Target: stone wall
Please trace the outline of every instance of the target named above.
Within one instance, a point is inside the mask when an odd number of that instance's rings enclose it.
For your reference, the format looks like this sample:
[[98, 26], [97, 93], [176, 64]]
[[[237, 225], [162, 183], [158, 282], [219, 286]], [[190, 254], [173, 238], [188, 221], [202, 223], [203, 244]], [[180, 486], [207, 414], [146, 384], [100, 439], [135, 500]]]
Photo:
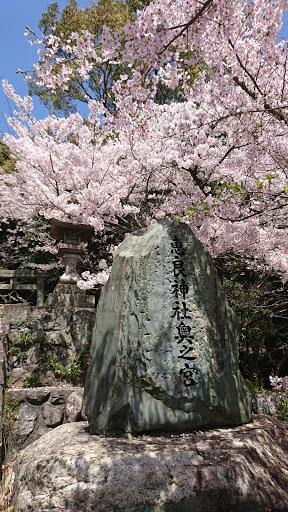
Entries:
[[86, 418], [83, 407], [83, 388], [79, 387], [43, 387], [39, 388], [26, 388], [16, 389], [10, 388], [5, 391], [4, 415], [5, 419], [4, 424], [5, 454], [6, 462], [10, 461], [14, 458], [15, 454], [52, 429], [64, 423], [86, 420]]
[[24, 304], [0, 305], [0, 313], [2, 328], [0, 335], [0, 413], [3, 447], [1, 443], [1, 459], [11, 460], [14, 454], [34, 441], [46, 432], [63, 423], [85, 419], [82, 404], [83, 387], [89, 360], [93, 326], [95, 321], [95, 308], [87, 308], [35, 307]]
[[91, 343], [92, 331], [95, 318], [95, 309], [74, 308], [69, 309], [48, 307], [35, 307], [16, 304], [18, 305], [0, 305], [0, 313], [4, 320], [4, 331], [3, 342], [6, 354], [7, 366], [7, 373], [6, 382], [8, 387], [53, 386], [59, 384], [66, 384], [83, 385], [85, 378]]

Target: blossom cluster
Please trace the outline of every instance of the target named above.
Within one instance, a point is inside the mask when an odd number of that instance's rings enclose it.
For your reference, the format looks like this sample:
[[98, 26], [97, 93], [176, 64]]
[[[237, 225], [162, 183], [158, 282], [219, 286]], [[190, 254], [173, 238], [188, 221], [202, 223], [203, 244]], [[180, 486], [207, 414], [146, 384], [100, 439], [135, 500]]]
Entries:
[[276, 393], [274, 400], [276, 404], [278, 412], [278, 418], [283, 420], [288, 421], [288, 376], [280, 377], [277, 376], [275, 377], [270, 376], [269, 378], [271, 386]]
[[288, 376], [280, 377], [276, 376], [274, 377], [270, 376], [269, 378], [271, 386], [272, 386], [273, 390], [280, 392], [284, 395], [286, 396], [286, 397], [288, 401]]
[[81, 276], [81, 280], [77, 280], [77, 285], [80, 289], [87, 290], [94, 288], [98, 286], [103, 286], [108, 280], [110, 273], [111, 272], [107, 269], [108, 270], [103, 270], [93, 274], [88, 271], [82, 273]]

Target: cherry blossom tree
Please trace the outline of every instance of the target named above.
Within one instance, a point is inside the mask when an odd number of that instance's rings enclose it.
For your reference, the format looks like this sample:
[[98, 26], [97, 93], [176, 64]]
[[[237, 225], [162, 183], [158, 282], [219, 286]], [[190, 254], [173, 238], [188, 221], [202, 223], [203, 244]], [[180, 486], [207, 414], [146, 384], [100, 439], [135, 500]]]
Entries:
[[[88, 31], [73, 33], [68, 41], [53, 33], [42, 40], [33, 40], [39, 45], [40, 61], [35, 67], [38, 84], [55, 90], [68, 88], [69, 80], [78, 78], [84, 82], [95, 64], [119, 62], [127, 65], [127, 71], [113, 86], [116, 108], [112, 114], [98, 101], [90, 100], [90, 117], [85, 121], [78, 113], [61, 120], [51, 116], [41, 121], [34, 120], [31, 98], [19, 99], [9, 84], [3, 83], [7, 96], [14, 100], [18, 108], [10, 122], [17, 136], [7, 135], [4, 141], [17, 159], [17, 171], [1, 179], [2, 216], [28, 218], [36, 212], [44, 216], [91, 224], [98, 233], [116, 224], [125, 231], [166, 217], [180, 219], [188, 223], [214, 257], [232, 251], [255, 263], [281, 273], [286, 280], [288, 276], [288, 251], [287, 230], [288, 196], [287, 170], [288, 160], [287, 133], [288, 116], [287, 57], [287, 41], [278, 37], [283, 14], [288, 8], [287, 0], [190, 0], [182, 1], [155, 0], [120, 31], [112, 33], [104, 27], [100, 41], [96, 43]], [[172, 89], [178, 88], [181, 101], [158, 105], [155, 99], [161, 83]], [[67, 57], [58, 57], [61, 44]]]

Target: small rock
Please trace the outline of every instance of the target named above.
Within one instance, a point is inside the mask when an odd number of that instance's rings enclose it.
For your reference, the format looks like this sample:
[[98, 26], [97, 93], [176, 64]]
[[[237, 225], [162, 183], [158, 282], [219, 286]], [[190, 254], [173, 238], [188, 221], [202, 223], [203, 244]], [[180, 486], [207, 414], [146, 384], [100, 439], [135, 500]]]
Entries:
[[36, 405], [40, 405], [47, 401], [49, 399], [50, 393], [49, 389], [42, 388], [38, 388], [36, 389], [32, 389], [27, 392], [27, 389], [26, 391], [27, 395], [26, 398], [29, 403]]
[[43, 416], [45, 423], [47, 427], [52, 427], [54, 428], [62, 423], [64, 415], [64, 409], [62, 405], [60, 405], [44, 404], [43, 409]]
[[19, 443], [23, 443], [33, 431], [36, 423], [37, 417], [37, 409], [25, 403], [22, 405], [20, 405], [17, 411], [16, 418], [13, 431], [13, 437], [17, 438]]
[[57, 392], [51, 393], [50, 402], [51, 404], [56, 405], [60, 404], [64, 404], [66, 400], [66, 394], [60, 391], [61, 392], [57, 391], [59, 392], [55, 391]]
[[277, 406], [272, 394], [270, 393], [255, 393], [251, 394], [251, 401], [253, 413], [258, 414], [276, 415], [277, 413]]
[[82, 407], [83, 403], [83, 390], [82, 393], [79, 389], [79, 391], [73, 391], [69, 396], [66, 402], [65, 411], [65, 418], [67, 422], [73, 422], [78, 420], [81, 414]]

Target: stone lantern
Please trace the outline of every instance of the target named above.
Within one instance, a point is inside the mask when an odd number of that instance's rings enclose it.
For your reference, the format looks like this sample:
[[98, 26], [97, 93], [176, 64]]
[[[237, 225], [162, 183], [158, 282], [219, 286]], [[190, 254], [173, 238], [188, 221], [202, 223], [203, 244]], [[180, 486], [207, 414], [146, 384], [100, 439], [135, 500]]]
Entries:
[[77, 225], [67, 222], [63, 222], [52, 218], [51, 232], [50, 233], [51, 237], [57, 240], [61, 240], [59, 247], [58, 254], [62, 262], [65, 266], [65, 271], [58, 283], [72, 284], [76, 284], [80, 277], [76, 270], [77, 264], [84, 253], [83, 244], [87, 242], [92, 235], [93, 229], [91, 226], [82, 224]]
[[96, 299], [92, 296], [87, 296], [85, 290], [80, 290], [77, 286], [77, 282], [80, 278], [76, 268], [79, 261], [84, 253], [84, 245], [93, 234], [93, 227], [82, 224], [74, 224], [67, 222], [63, 222], [56, 219], [52, 219], [51, 229], [50, 234], [53, 239], [60, 240], [58, 255], [65, 266], [65, 272], [60, 278], [58, 283], [53, 293], [48, 296], [47, 303], [48, 307], [57, 305], [61, 306], [86, 307], [94, 306]]

